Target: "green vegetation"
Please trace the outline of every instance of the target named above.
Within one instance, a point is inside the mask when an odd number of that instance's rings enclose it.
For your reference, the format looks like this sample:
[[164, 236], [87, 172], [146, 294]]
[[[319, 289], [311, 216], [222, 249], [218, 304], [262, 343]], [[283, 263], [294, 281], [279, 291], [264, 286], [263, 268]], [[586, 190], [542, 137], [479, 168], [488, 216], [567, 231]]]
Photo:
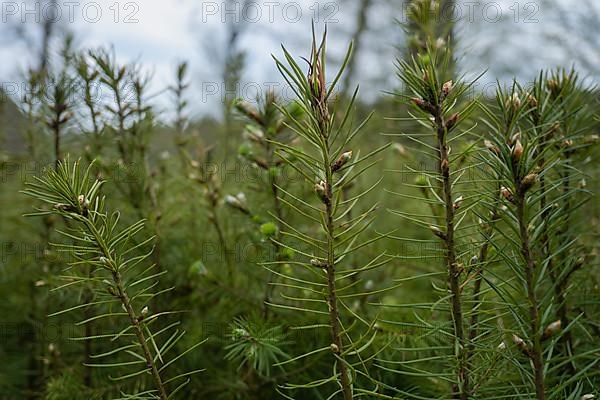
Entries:
[[[599, 120], [592, 102], [598, 91], [583, 84], [574, 70], [542, 71], [532, 84], [498, 85], [493, 99], [475, 93], [473, 81], [458, 75], [452, 47], [441, 40], [453, 26], [435, 27], [427, 20], [429, 1], [413, 4], [407, 55], [397, 61], [398, 89], [368, 110], [357, 89], [336, 90], [352, 57], [352, 43], [333, 75], [328, 68], [326, 31], [301, 58], [284, 48], [273, 61], [295, 97], [288, 100], [268, 90], [255, 102], [227, 98], [227, 121], [195, 120], [188, 115], [189, 80], [187, 63], [178, 65], [172, 87], [174, 121], [163, 119], [148, 99], [149, 78], [135, 65], [120, 65], [109, 50], [77, 51], [68, 39], [56, 67], [27, 76], [34, 88], [19, 105], [24, 152], [1, 155], [2, 189], [0, 194], [2, 323], [0, 399], [386, 399], [486, 399], [589, 400], [600, 396], [600, 311], [598, 253], [599, 212], [594, 201]], [[101, 86], [110, 96], [95, 98], [91, 88]]]

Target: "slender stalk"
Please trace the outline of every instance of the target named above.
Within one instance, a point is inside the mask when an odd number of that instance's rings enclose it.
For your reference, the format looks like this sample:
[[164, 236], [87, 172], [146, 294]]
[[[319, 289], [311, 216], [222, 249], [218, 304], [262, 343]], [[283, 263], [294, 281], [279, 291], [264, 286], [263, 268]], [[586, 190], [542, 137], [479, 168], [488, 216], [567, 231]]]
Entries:
[[324, 166], [326, 174], [326, 197], [325, 201], [326, 209], [327, 258], [327, 262], [325, 267], [327, 275], [328, 294], [327, 299], [330, 321], [332, 342], [335, 346], [331, 347], [338, 359], [337, 368], [340, 377], [340, 381], [344, 400], [352, 400], [353, 398], [351, 386], [345, 361], [340, 356], [343, 352], [343, 343], [341, 335], [341, 325], [339, 317], [335, 278], [335, 264], [334, 243], [335, 229], [332, 203], [333, 199], [332, 189], [333, 183], [333, 175], [328, 149], [324, 156]]
[[230, 256], [230, 252], [224, 235], [223, 230], [219, 221], [216, 210], [216, 205], [213, 205], [208, 218], [212, 224], [217, 234], [220, 246], [220, 250], [222, 251], [227, 268], [228, 272], [228, 278], [229, 282], [233, 282], [233, 266], [232, 261]]
[[127, 313], [146, 362], [146, 366], [150, 371], [154, 381], [156, 389], [161, 400], [168, 400], [168, 395], [166, 389], [159, 371], [153, 358], [143, 331], [141, 321], [132, 307], [131, 301], [127, 293], [116, 261], [110, 252], [99, 231], [89, 219], [84, 219], [83, 221], [88, 231], [93, 237], [101, 253], [108, 260], [107, 263], [111, 266], [112, 278], [116, 288], [116, 295], [121, 302]]
[[125, 308], [135, 332], [136, 336], [141, 347], [147, 364], [146, 365], [150, 370], [161, 400], [168, 400], [168, 395], [157, 367], [150, 352], [140, 321], [132, 307], [131, 302], [125, 290], [121, 276], [118, 270], [113, 272], [113, 279], [117, 289], [117, 294]]
[[121, 156], [122, 160], [125, 165], [129, 165], [129, 157], [124, 144], [124, 138], [126, 133], [125, 124], [125, 107], [123, 103], [121, 98], [121, 94], [120, 90], [118, 86], [120, 82], [116, 82], [113, 87], [113, 91], [115, 98], [115, 103], [117, 107], [118, 132], [116, 140], [118, 149]]
[[60, 143], [61, 136], [60, 135], [60, 128], [59, 130], [58, 128], [54, 130], [54, 142], [55, 162], [55, 168], [58, 168], [58, 166], [62, 157]]
[[446, 250], [446, 263], [448, 271], [448, 279], [452, 295], [451, 304], [452, 315], [455, 337], [458, 342], [458, 396], [461, 400], [465, 400], [469, 398], [469, 377], [467, 365], [467, 359], [465, 350], [466, 340], [463, 324], [463, 315], [460, 297], [460, 285], [459, 278], [461, 271], [457, 264], [454, 237], [455, 228], [454, 225], [454, 219], [455, 211], [452, 196], [452, 182], [450, 174], [448, 147], [446, 140], [446, 126], [441, 105], [437, 105], [434, 114], [434, 119], [437, 131], [438, 146], [439, 152], [439, 166], [442, 177], [442, 184], [445, 213], [445, 235], [444, 242]]
[[469, 341], [469, 352], [468, 356], [472, 356], [472, 351], [474, 347], [474, 339], [476, 338], [478, 330], [477, 327], [479, 320], [479, 312], [476, 311], [481, 304], [481, 288], [483, 280], [483, 266], [487, 260], [487, 256], [489, 248], [489, 237], [491, 236], [493, 229], [489, 224], [483, 232], [484, 242], [482, 245], [478, 254], [478, 265], [472, 292], [473, 310], [470, 320]]
[[519, 190], [515, 199], [517, 216], [519, 227], [519, 232], [521, 244], [521, 251], [524, 258], [527, 296], [529, 305], [530, 332], [533, 343], [533, 347], [530, 353], [530, 357], [533, 365], [536, 396], [538, 400], [545, 400], [544, 379], [544, 364], [542, 354], [542, 348], [540, 330], [540, 318], [538, 310], [538, 302], [535, 289], [535, 264], [530, 247], [530, 240], [528, 230], [528, 224], [525, 215], [525, 193]]
[[[477, 259], [478, 266], [476, 272], [475, 271], [476, 277], [473, 285], [472, 296], [472, 302], [473, 302], [469, 333], [468, 337], [469, 341], [467, 358], [470, 358], [473, 354], [475, 338], [477, 337], [478, 332], [479, 314], [478, 309], [481, 305], [481, 289], [483, 281], [484, 266], [487, 261], [490, 242], [494, 229], [493, 225], [498, 218], [497, 209], [500, 204], [498, 198], [495, 204], [494, 202], [494, 210], [489, 222], [485, 226], [482, 232], [482, 234], [484, 241], [479, 251]], [[498, 186], [498, 192], [500, 189]]]

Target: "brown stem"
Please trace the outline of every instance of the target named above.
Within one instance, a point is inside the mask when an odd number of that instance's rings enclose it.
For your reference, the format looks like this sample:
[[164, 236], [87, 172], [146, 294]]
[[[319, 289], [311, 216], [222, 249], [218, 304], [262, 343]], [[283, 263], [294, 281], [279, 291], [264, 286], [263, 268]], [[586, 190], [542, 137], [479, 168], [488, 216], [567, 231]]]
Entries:
[[[328, 290], [327, 302], [329, 311], [332, 343], [332, 350], [338, 359], [337, 364], [337, 369], [340, 376], [340, 383], [344, 400], [352, 400], [353, 396], [347, 366], [342, 356], [343, 352], [343, 343], [341, 335], [341, 326], [339, 314], [335, 280], [335, 230], [333, 210], [333, 195], [332, 191], [333, 183], [333, 173], [328, 148], [324, 156], [324, 166], [326, 177], [326, 191], [324, 200], [326, 207], [326, 224], [327, 246], [327, 260], [325, 268], [326, 269]], [[322, 131], [322, 136], [326, 139], [327, 128]]]
[[538, 308], [538, 302], [535, 290], [535, 283], [534, 279], [535, 265], [531, 252], [529, 235], [528, 230], [528, 224], [525, 217], [525, 194], [520, 191], [516, 197], [517, 219], [518, 219], [521, 244], [521, 251], [525, 261], [525, 272], [528, 302], [529, 302], [530, 332], [533, 342], [530, 357], [533, 364], [536, 395], [537, 400], [545, 400], [544, 381], [544, 366], [542, 354], [542, 350], [540, 330], [540, 320]]
[[209, 216], [209, 219], [213, 225], [217, 234], [220, 245], [220, 249], [223, 253], [228, 272], [228, 278], [229, 282], [233, 282], [233, 267], [229, 252], [223, 231], [217, 216], [215, 208], [213, 208]]
[[105, 241], [92, 221], [84, 218], [83, 222], [89, 233], [93, 236], [98, 247], [102, 255], [108, 259], [108, 263], [111, 267], [112, 278], [116, 288], [116, 294], [127, 313], [146, 362], [146, 366], [150, 371], [154, 381], [156, 389], [161, 400], [168, 400], [168, 395], [165, 386], [162, 381], [161, 376], [150, 351], [143, 331], [143, 326], [139, 318], [134, 311], [131, 301], [127, 293], [117, 264], [107, 246]]
[[97, 155], [101, 153], [102, 145], [101, 134], [98, 119], [98, 115], [93, 98], [92, 91], [92, 81], [88, 76], [84, 80], [84, 85], [85, 93], [84, 102], [89, 112], [92, 124], [93, 144], [93, 152]]
[[478, 267], [476, 273], [476, 277], [473, 288], [472, 295], [473, 306], [472, 307], [472, 313], [470, 321], [469, 342], [467, 358], [470, 358], [473, 354], [474, 346], [474, 342], [478, 332], [479, 313], [478, 308], [481, 304], [481, 288], [483, 280], [483, 267], [487, 259], [489, 249], [490, 239], [493, 232], [493, 223], [498, 219], [497, 208], [499, 205], [499, 199], [497, 199], [492, 216], [489, 222], [482, 231], [484, 241], [478, 254]]
[[435, 112], [434, 118], [437, 130], [437, 134], [439, 154], [439, 167], [442, 177], [442, 182], [443, 196], [445, 211], [445, 235], [444, 242], [446, 250], [446, 264], [448, 271], [448, 280], [452, 294], [451, 307], [454, 331], [454, 335], [458, 343], [458, 392], [454, 395], [463, 400], [469, 399], [469, 377], [467, 365], [466, 341], [463, 323], [463, 316], [460, 295], [460, 285], [459, 278], [461, 271], [457, 264], [454, 237], [454, 205], [452, 197], [452, 184], [450, 173], [448, 146], [446, 140], [446, 128], [442, 108], [438, 105]]
[[144, 334], [142, 325], [133, 308], [130, 300], [125, 290], [119, 271], [113, 271], [113, 279], [117, 289], [118, 296], [126, 310], [138, 341], [142, 349], [143, 354], [146, 361], [146, 365], [151, 373], [161, 400], [168, 400], [168, 395], [157, 367], [150, 351]]
[[491, 235], [492, 228], [488, 227], [484, 232], [485, 241], [480, 249], [478, 257], [478, 265], [477, 276], [475, 280], [472, 293], [473, 309], [470, 321], [469, 342], [469, 358], [472, 354], [472, 351], [474, 347], [474, 340], [477, 335], [478, 331], [477, 327], [480, 313], [475, 310], [481, 305], [481, 289], [483, 278], [483, 265], [486, 261], [489, 247], [489, 235]]
[[354, 56], [350, 58], [345, 71], [344, 78], [341, 86], [342, 88], [343, 97], [347, 98], [351, 86], [351, 83], [355, 77], [355, 69], [363, 42], [363, 36], [367, 29], [367, 22], [368, 13], [371, 7], [372, 0], [360, 0], [360, 3], [356, 17], [356, 22], [355, 29], [352, 36], [352, 40], [354, 41], [354, 46], [353, 50]]
[[54, 113], [53, 118], [50, 125], [52, 129], [54, 143], [55, 163], [55, 169], [57, 170], [62, 159], [61, 144], [61, 128], [65, 121], [63, 119], [63, 112], [66, 108], [66, 105], [62, 104], [54, 104]]
[[[343, 353], [343, 345], [341, 335], [341, 326], [339, 318], [335, 280], [334, 240], [334, 233], [333, 212], [331, 203], [332, 199], [331, 188], [331, 180], [327, 181], [327, 202], [326, 206], [327, 222], [327, 240], [328, 244], [327, 261], [326, 269], [328, 285], [328, 294], [327, 301], [329, 309], [332, 342], [335, 346], [333, 350], [337, 358], [340, 358], [337, 363], [337, 367], [340, 378], [344, 400], [352, 400], [353, 398], [347, 367], [344, 360], [339, 356]], [[327, 177], [331, 178], [331, 172], [329, 169]]]

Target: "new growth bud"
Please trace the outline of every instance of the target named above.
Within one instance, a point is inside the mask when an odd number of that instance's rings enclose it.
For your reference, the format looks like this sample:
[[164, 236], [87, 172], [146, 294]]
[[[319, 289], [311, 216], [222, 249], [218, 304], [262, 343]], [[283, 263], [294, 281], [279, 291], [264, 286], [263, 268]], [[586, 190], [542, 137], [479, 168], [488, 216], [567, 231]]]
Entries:
[[547, 88], [548, 88], [552, 95], [556, 97], [560, 92], [560, 83], [555, 79], [549, 79], [546, 83]]
[[326, 183], [322, 180], [320, 181], [314, 185], [314, 188], [315, 192], [324, 203], [327, 203], [328, 199], [327, 194], [327, 190]]
[[262, 124], [262, 119], [259, 114], [257, 109], [247, 102], [241, 99], [236, 99], [233, 103], [234, 107], [241, 113], [250, 119], [255, 121], [260, 124]]
[[505, 103], [505, 107], [509, 109], [515, 110], [519, 108], [521, 105], [521, 101], [518, 94], [514, 93], [506, 99]]
[[351, 150], [343, 153], [342, 153], [332, 166], [332, 172], [335, 172], [339, 170], [352, 158], [353, 153]]
[[528, 94], [527, 96], [527, 100], [528, 104], [531, 108], [533, 108], [537, 107], [538, 103], [536, 98], [532, 94]]
[[441, 162], [440, 166], [442, 174], [446, 175], [449, 171], [449, 162], [447, 158], [444, 158]]
[[561, 320], [556, 320], [548, 325], [545, 329], [542, 336], [541, 340], [546, 340], [550, 338], [559, 332], [562, 328], [562, 324]]
[[243, 132], [243, 136], [250, 140], [255, 142], [260, 143], [264, 140], [264, 132], [258, 127], [251, 125], [247, 125], [244, 130]]
[[422, 99], [416, 98], [412, 98], [411, 101], [414, 104], [420, 109], [429, 113], [433, 113], [435, 111], [434, 106], [430, 103]]
[[517, 335], [513, 334], [512, 338], [514, 343], [521, 352], [525, 355], [529, 357], [530, 355], [530, 351], [525, 341]]
[[445, 126], [447, 131], [450, 131], [456, 125], [459, 118], [459, 114], [457, 113], [455, 113], [451, 115], [448, 120], [446, 120]]
[[433, 234], [437, 236], [443, 240], [446, 240], [446, 234], [439, 228], [435, 226], [431, 225], [429, 227]]
[[462, 204], [463, 200], [463, 196], [461, 195], [454, 201], [453, 206], [454, 210], [459, 209]]
[[83, 194], [82, 194], [78, 196], [78, 202], [80, 206], [81, 212], [81, 213], [83, 216], [87, 216], [88, 214], [88, 209], [90, 205], [89, 201], [86, 198]]
[[515, 142], [515, 143], [512, 150], [512, 156], [515, 161], [519, 161], [523, 153], [523, 147], [520, 140], [518, 138]]
[[504, 198], [510, 202], [514, 202], [514, 198], [513, 194], [511, 190], [503, 186], [502, 186], [500, 190], [501, 194]]
[[520, 187], [520, 192], [524, 193], [528, 190], [537, 182], [538, 174], [533, 173], [527, 175], [522, 179]]
[[247, 205], [246, 198], [244, 193], [241, 192], [236, 195], [227, 195], [224, 200], [226, 205], [238, 210], [245, 214], [250, 214], [250, 212]]
[[442, 94], [442, 99], [446, 98], [452, 89], [453, 87], [453, 82], [454, 81], [450, 80], [446, 82], [445, 82], [442, 87], [442, 91], [441, 96]]
[[484, 146], [490, 151], [497, 155], [501, 154], [500, 153], [500, 149], [490, 141], [488, 140], [484, 140]]

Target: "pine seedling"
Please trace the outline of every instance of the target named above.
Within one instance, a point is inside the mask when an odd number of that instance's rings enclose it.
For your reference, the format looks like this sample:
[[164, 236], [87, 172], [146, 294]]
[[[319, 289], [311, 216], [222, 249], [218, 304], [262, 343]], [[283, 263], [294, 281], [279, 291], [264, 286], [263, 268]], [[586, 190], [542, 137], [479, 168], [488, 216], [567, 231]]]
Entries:
[[113, 97], [114, 104], [104, 105], [104, 109], [108, 112], [112, 120], [116, 127], [110, 126], [110, 131], [115, 137], [119, 155], [123, 164], [128, 165], [133, 161], [131, 152], [127, 145], [129, 140], [128, 127], [128, 123], [131, 117], [135, 112], [127, 96], [131, 93], [128, 91], [131, 87], [127, 79], [127, 67], [117, 65], [113, 55], [103, 48], [96, 51], [90, 51], [89, 55], [95, 64], [95, 68], [100, 74], [99, 80], [103, 86], [109, 89]]
[[26, 117], [26, 126], [24, 130], [24, 137], [26, 142], [29, 158], [36, 161], [41, 155], [38, 146], [45, 139], [39, 136], [39, 133], [44, 131], [40, 127], [42, 124], [42, 107], [46, 89], [46, 75], [30, 68], [25, 76], [27, 89], [22, 98], [22, 109], [23, 113]]
[[111, 95], [101, 105], [106, 112], [107, 119], [104, 123], [104, 135], [115, 138], [118, 160], [115, 167], [106, 163], [100, 166], [110, 173], [114, 173], [113, 167], [130, 169], [123, 171], [130, 179], [115, 181], [117, 187], [136, 212], [139, 218], [148, 218], [151, 231], [158, 235], [153, 256], [157, 266], [161, 269], [161, 237], [159, 233], [159, 226], [162, 215], [161, 206], [161, 192], [157, 177], [162, 168], [151, 169], [148, 151], [151, 137], [154, 131], [155, 121], [153, 109], [147, 103], [147, 94], [150, 76], [145, 74], [138, 65], [118, 65], [113, 54], [103, 48], [89, 53], [90, 58], [94, 61], [94, 69], [98, 74], [98, 80]]
[[49, 100], [47, 106], [47, 115], [45, 123], [52, 135], [54, 152], [55, 167], [58, 168], [59, 162], [63, 159], [62, 148], [62, 142], [65, 129], [73, 115], [72, 108], [73, 108], [72, 97], [73, 82], [63, 70], [55, 79], [51, 79], [51, 87], [49, 93]]
[[[545, 163], [543, 152], [547, 147], [560, 155], [552, 172], [539, 177], [540, 191], [539, 206], [542, 211], [542, 237], [544, 257], [548, 260], [547, 269], [552, 283], [556, 305], [555, 315], [561, 322], [562, 327], [568, 327], [570, 322], [567, 300], [567, 292], [571, 275], [583, 265], [585, 251], [580, 244], [572, 244], [578, 233], [573, 224], [574, 214], [589, 198], [584, 188], [580, 188], [577, 184], [583, 177], [583, 173], [577, 169], [575, 158], [586, 153], [586, 145], [583, 139], [591, 121], [591, 114], [584, 102], [583, 96], [585, 92], [574, 70], [568, 71], [560, 69], [549, 73], [541, 72], [531, 89], [528, 98], [532, 108], [528, 115], [532, 129], [541, 137], [539, 166], [543, 167]], [[562, 219], [558, 221], [562, 226], [556, 234], [550, 236], [552, 211], [551, 203], [563, 208]], [[564, 347], [561, 351], [567, 356], [573, 357], [573, 340], [571, 331], [567, 329], [561, 337]], [[574, 358], [569, 364], [569, 372], [573, 372], [577, 363]], [[557, 257], [548, 257], [558, 249], [564, 249], [556, 253]]]
[[[102, 89], [106, 89], [109, 94], [99, 106], [106, 112], [105, 133], [109, 138], [114, 138], [118, 157], [117, 167], [122, 168], [136, 168], [135, 174], [131, 171], [124, 171], [131, 174], [131, 178], [124, 182], [116, 180], [117, 187], [131, 204], [140, 218], [146, 218], [152, 208], [156, 213], [155, 192], [149, 179], [150, 172], [148, 164], [147, 154], [149, 139], [153, 129], [154, 121], [152, 109], [146, 105], [144, 99], [148, 83], [148, 77], [143, 74], [136, 65], [120, 65], [116, 62], [114, 54], [102, 48], [88, 53], [94, 64], [94, 70], [99, 73], [98, 78]], [[110, 172], [113, 166], [105, 164], [99, 166]]]
[[[100, 361], [87, 365], [91, 367], [108, 368], [115, 374], [111, 379], [118, 380], [149, 377], [150, 387], [138, 391], [134, 397], [140, 399], [170, 399], [190, 381], [190, 376], [201, 371], [179, 373], [175, 376], [167, 377], [167, 371], [178, 360], [201, 344], [197, 343], [179, 354], [173, 353], [185, 333], [179, 326], [180, 322], [166, 324], [161, 321], [175, 312], [153, 312], [148, 309], [151, 300], [166, 290], [157, 290], [158, 280], [164, 272], [154, 273], [155, 265], [142, 266], [152, 253], [138, 253], [154, 239], [146, 239], [137, 244], [132, 244], [133, 237], [144, 229], [144, 221], [139, 221], [123, 229], [119, 228], [120, 213], [108, 213], [105, 208], [105, 198], [99, 193], [104, 181], [90, 178], [91, 166], [82, 172], [79, 162], [71, 163], [67, 160], [60, 163], [55, 170], [47, 170], [43, 176], [30, 183], [24, 193], [49, 205], [51, 209], [41, 210], [31, 215], [41, 216], [53, 214], [61, 216], [70, 222], [60, 234], [75, 243], [55, 244], [58, 249], [69, 253], [75, 258], [68, 269], [71, 273], [63, 276], [66, 282], [58, 288], [64, 289], [83, 284], [93, 286], [95, 296], [92, 302], [79, 305], [51, 314], [60, 315], [91, 306], [96, 307], [100, 313], [91, 320], [109, 320], [118, 327], [116, 331], [96, 335], [92, 338], [84, 337], [78, 340], [106, 339], [117, 344], [115, 349], [91, 357]], [[78, 268], [91, 269], [95, 272], [92, 278], [76, 273]], [[100, 362], [107, 357], [114, 358], [114, 362]], [[85, 320], [78, 324], [84, 324], [89, 321]]]
[[[217, 169], [211, 164], [212, 148], [204, 149], [201, 161], [194, 159], [189, 161], [191, 171], [187, 177], [197, 185], [202, 191], [207, 210], [207, 217], [209, 222], [213, 227], [217, 235], [220, 247], [227, 269], [228, 283], [234, 283], [234, 268], [228, 243], [223, 228], [223, 223], [219, 213], [222, 203], [229, 204], [234, 196], [225, 196], [223, 199], [220, 176]], [[247, 210], [247, 206], [245, 201], [245, 197], [242, 193], [235, 197], [235, 205], [241, 209]]]
[[[360, 387], [358, 378], [367, 376], [366, 365], [371, 359], [365, 355], [376, 334], [364, 316], [355, 314], [346, 302], [348, 298], [358, 299], [368, 293], [352, 293], [353, 284], [345, 284], [354, 274], [372, 269], [385, 263], [387, 258], [382, 255], [374, 258], [359, 268], [344, 267], [346, 257], [377, 239], [359, 239], [372, 220], [376, 205], [358, 213], [350, 223], [341, 221], [347, 212], [355, 208], [360, 199], [376, 187], [377, 181], [351, 199], [343, 200], [341, 196], [344, 186], [349, 185], [369, 167], [374, 164], [372, 157], [382, 151], [386, 145], [361, 158], [357, 149], [352, 149], [353, 140], [369, 118], [354, 128], [350, 127], [352, 108], [357, 95], [356, 89], [345, 110], [339, 110], [333, 96], [335, 87], [351, 54], [351, 45], [341, 66], [330, 85], [326, 81], [326, 32], [318, 45], [313, 32], [312, 47], [306, 75], [288, 51], [283, 47], [285, 62], [276, 59], [277, 67], [297, 97], [298, 104], [305, 118], [299, 119], [284, 108], [279, 109], [290, 121], [290, 127], [308, 148], [297, 146], [282, 146], [278, 152], [290, 166], [308, 181], [314, 192], [315, 205], [308, 199], [303, 199], [289, 192], [284, 192], [280, 200], [306, 224], [317, 226], [316, 231], [287, 223], [282, 225], [282, 237], [293, 241], [298, 244], [279, 244], [293, 250], [298, 256], [298, 261], [284, 262], [295, 268], [292, 272], [278, 270], [282, 262], [267, 263], [267, 268], [283, 279], [275, 284], [287, 290], [281, 294], [284, 301], [270, 304], [278, 308], [304, 312], [316, 319], [315, 324], [303, 328], [324, 326], [329, 329], [330, 341], [328, 345], [293, 358], [281, 365], [326, 352], [331, 354], [334, 372], [332, 376], [319, 378], [310, 383], [296, 385], [288, 384], [286, 388], [324, 391], [326, 385], [335, 384], [336, 389], [328, 398], [340, 397], [349, 400], [371, 392]], [[359, 339], [352, 339], [358, 330]], [[326, 322], [316, 317], [327, 318]], [[289, 293], [297, 289], [297, 294]], [[354, 323], [347, 325], [352, 318]]]
[[[526, 92], [515, 83], [510, 90], [498, 89], [495, 111], [487, 110], [489, 127], [496, 127], [488, 142], [494, 151], [487, 152], [483, 158], [490, 170], [496, 171], [496, 176], [501, 186], [500, 193], [503, 205], [500, 215], [503, 224], [496, 224], [497, 239], [492, 241], [511, 273], [510, 285], [491, 285], [508, 307], [514, 323], [510, 341], [514, 343], [516, 358], [522, 357], [526, 361], [519, 363], [513, 362], [522, 379], [522, 386], [514, 385], [514, 397], [533, 396], [539, 400], [550, 398], [563, 398], [567, 392], [572, 396], [582, 391], [588, 378], [586, 371], [594, 362], [584, 355], [578, 357], [584, 368], [562, 376], [563, 367], [573, 361], [559, 357], [556, 345], [573, 326], [574, 321], [564, 327], [561, 319], [556, 319], [554, 311], [558, 300], [552, 269], [553, 260], [563, 254], [569, 254], [569, 248], [576, 243], [576, 238], [558, 248], [552, 248], [553, 239], [559, 235], [567, 210], [553, 205], [550, 201], [561, 201], [560, 189], [562, 184], [555, 174], [561, 163], [561, 152], [551, 144], [549, 135], [553, 126], [562, 125], [564, 116], [558, 103], [553, 103], [542, 89], [542, 84], [538, 81], [531, 92]], [[564, 277], [570, 267], [559, 273]], [[505, 247], [500, 243], [500, 239], [509, 245]], [[571, 384], [575, 391], [566, 390]], [[573, 261], [566, 261], [565, 266], [571, 265]]]
[[461, 81], [445, 80], [450, 56], [448, 52], [439, 52], [431, 50], [414, 58], [411, 63], [399, 60], [399, 77], [406, 86], [408, 94], [400, 96], [412, 106], [411, 116], [431, 132], [432, 141], [418, 136], [406, 135], [411, 140], [423, 148], [422, 152], [436, 163], [436, 171], [421, 171], [421, 182], [417, 183], [421, 191], [430, 195], [425, 200], [431, 207], [433, 214], [429, 219], [417, 217], [402, 211], [393, 212], [424, 227], [428, 227], [443, 245], [443, 257], [446, 270], [450, 319], [452, 326], [451, 332], [453, 353], [454, 375], [452, 389], [452, 398], [468, 399], [471, 395], [471, 380], [468, 362], [468, 335], [465, 325], [466, 312], [462, 292], [465, 276], [465, 262], [460, 260], [468, 253], [459, 242], [462, 234], [457, 234], [469, 209], [463, 196], [455, 193], [466, 170], [454, 170], [454, 165], [462, 155], [451, 156], [451, 145], [456, 146], [460, 139], [469, 133], [470, 129], [459, 133], [459, 128], [469, 117], [476, 103], [472, 100], [463, 105], [465, 95], [470, 86]]
[[76, 75], [83, 89], [83, 103], [88, 114], [89, 126], [85, 126], [82, 130], [91, 135], [91, 146], [86, 147], [86, 156], [91, 163], [93, 156], [98, 157], [102, 152], [104, 145], [102, 136], [104, 129], [101, 118], [102, 116], [98, 103], [99, 85], [99, 71], [92, 65], [88, 56], [82, 53], [75, 56], [75, 60], [74, 64]]
[[178, 151], [180, 160], [185, 171], [187, 168], [189, 157], [187, 153], [187, 147], [189, 140], [189, 138], [186, 133], [189, 123], [186, 113], [188, 102], [185, 97], [185, 92], [190, 86], [187, 75], [188, 73], [188, 66], [187, 62], [183, 62], [178, 64], [176, 72], [176, 83], [169, 88], [173, 96], [175, 116], [174, 125], [175, 134], [174, 141]]

